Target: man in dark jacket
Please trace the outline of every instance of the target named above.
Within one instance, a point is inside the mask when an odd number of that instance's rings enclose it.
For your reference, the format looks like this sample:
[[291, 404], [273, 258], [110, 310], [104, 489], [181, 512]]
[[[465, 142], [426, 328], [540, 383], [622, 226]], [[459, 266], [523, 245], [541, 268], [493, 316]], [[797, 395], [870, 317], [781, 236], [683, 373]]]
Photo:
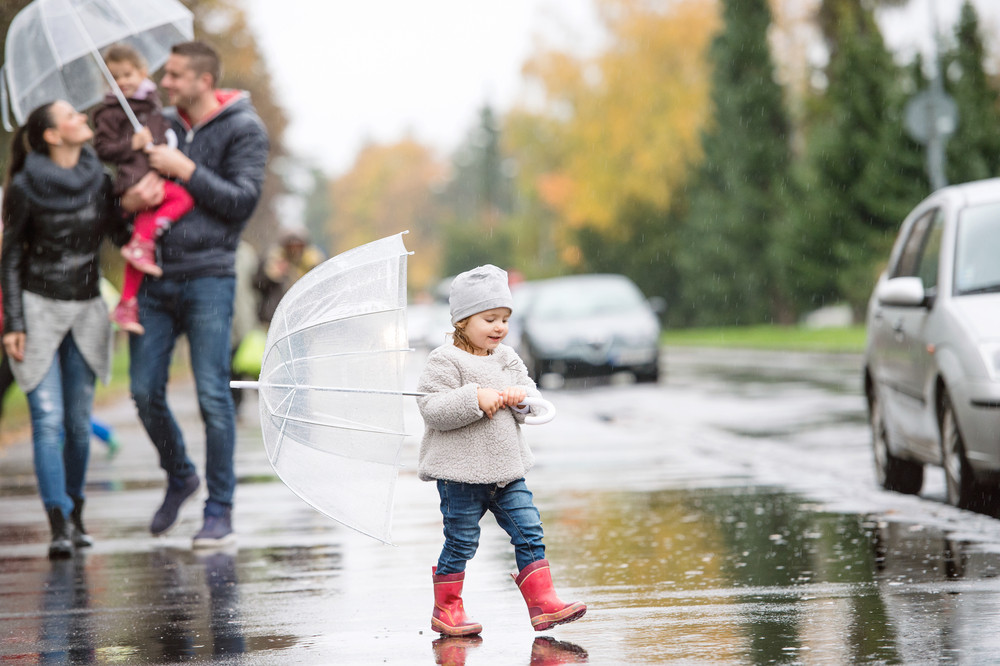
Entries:
[[[245, 92], [216, 89], [221, 67], [217, 53], [203, 42], [187, 42], [173, 47], [160, 84], [175, 108], [164, 111], [179, 139], [178, 148], [158, 145], [147, 148], [150, 164], [158, 173], [181, 182], [194, 199], [195, 207], [159, 238], [163, 278], [144, 280], [138, 299], [140, 320], [146, 335], [130, 335], [131, 388], [141, 421], [157, 449], [168, 483], [166, 495], [149, 528], [154, 535], [161, 535], [175, 524], [181, 505], [195, 493], [200, 483], [194, 464], [188, 456], [182, 434], [165, 400], [171, 352], [179, 335], [187, 334], [200, 411], [205, 424], [207, 501], [204, 508], [204, 525], [194, 538], [194, 547], [214, 547], [233, 542], [232, 509], [234, 487], [235, 412], [229, 387], [230, 337], [235, 285], [235, 254], [241, 233], [260, 198], [269, 146], [266, 131]], [[131, 210], [155, 204], [157, 188], [147, 186], [139, 196], [123, 198], [123, 206]]]

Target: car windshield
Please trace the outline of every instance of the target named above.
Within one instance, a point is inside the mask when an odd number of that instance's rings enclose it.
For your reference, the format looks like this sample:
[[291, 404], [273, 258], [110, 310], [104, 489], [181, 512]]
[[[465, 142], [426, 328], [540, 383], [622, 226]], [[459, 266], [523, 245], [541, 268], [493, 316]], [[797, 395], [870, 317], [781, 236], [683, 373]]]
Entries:
[[602, 280], [561, 280], [533, 290], [531, 310], [533, 314], [542, 319], [561, 319], [615, 314], [631, 310], [642, 304], [643, 297], [636, 287], [627, 281], [614, 279]]
[[1000, 292], [1000, 203], [969, 207], [960, 214], [956, 245], [955, 292], [959, 295], [994, 292]]

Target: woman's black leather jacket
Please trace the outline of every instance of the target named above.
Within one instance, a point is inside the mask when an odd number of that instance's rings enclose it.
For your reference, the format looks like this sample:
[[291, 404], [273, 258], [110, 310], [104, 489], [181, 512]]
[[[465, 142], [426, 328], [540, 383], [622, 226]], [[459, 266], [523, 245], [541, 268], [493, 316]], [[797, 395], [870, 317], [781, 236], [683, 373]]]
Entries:
[[[56, 167], [46, 157], [30, 155], [26, 168], [15, 176], [4, 195], [4, 220], [1, 273], [5, 332], [25, 330], [21, 293], [27, 291], [58, 300], [87, 300], [100, 295], [99, 255], [102, 239], [108, 235], [119, 246], [128, 240], [128, 221], [122, 216], [113, 192], [111, 179], [90, 150], [86, 149], [81, 157], [82, 175], [65, 183], [68, 170]], [[49, 164], [38, 164], [39, 157]], [[54, 173], [55, 182], [48, 178]]]

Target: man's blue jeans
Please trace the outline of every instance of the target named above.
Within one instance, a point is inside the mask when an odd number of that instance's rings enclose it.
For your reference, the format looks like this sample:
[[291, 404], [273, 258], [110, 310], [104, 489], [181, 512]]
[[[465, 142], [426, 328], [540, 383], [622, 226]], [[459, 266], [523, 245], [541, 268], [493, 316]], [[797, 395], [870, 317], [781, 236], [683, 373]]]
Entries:
[[533, 497], [522, 478], [503, 487], [492, 484], [470, 484], [438, 479], [437, 485], [441, 501], [440, 507], [443, 518], [445, 543], [439, 558], [436, 574], [441, 575], [463, 572], [469, 559], [473, 557], [478, 547], [480, 532], [480, 521], [488, 509], [492, 512], [499, 525], [510, 535], [519, 571], [530, 564], [545, 557], [542, 526], [539, 513], [533, 502]]
[[138, 298], [140, 320], [145, 329], [145, 335], [130, 335], [130, 373], [132, 394], [141, 421], [159, 454], [161, 467], [169, 476], [183, 478], [197, 471], [188, 455], [182, 434], [167, 403], [167, 384], [172, 354], [178, 337], [183, 334], [187, 335], [200, 413], [205, 425], [206, 457], [206, 481], [210, 504], [231, 505], [236, 481], [234, 467], [235, 429], [235, 411], [228, 383], [230, 375], [230, 335], [233, 310], [235, 277], [207, 277], [188, 280], [144, 279]]
[[83, 499], [91, 433], [90, 424], [96, 377], [76, 346], [72, 333], [68, 333], [60, 345], [50, 367], [41, 381], [27, 396], [31, 416], [34, 464], [39, 490], [46, 512], [57, 506], [67, 518], [73, 509], [73, 499]]

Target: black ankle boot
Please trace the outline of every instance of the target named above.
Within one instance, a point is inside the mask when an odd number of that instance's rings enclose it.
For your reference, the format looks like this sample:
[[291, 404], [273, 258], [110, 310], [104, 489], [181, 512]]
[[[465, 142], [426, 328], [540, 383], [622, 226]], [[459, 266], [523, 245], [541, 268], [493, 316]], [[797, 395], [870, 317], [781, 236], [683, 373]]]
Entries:
[[52, 539], [49, 548], [48, 554], [50, 559], [68, 558], [73, 556], [74, 552], [73, 534], [74, 530], [71, 523], [67, 521], [58, 507], [54, 507], [48, 510], [48, 516], [52, 533]]
[[73, 498], [74, 507], [71, 514], [71, 521], [74, 528], [73, 543], [76, 548], [93, 546], [93, 540], [87, 533], [83, 525], [82, 516], [84, 501], [82, 498]]

